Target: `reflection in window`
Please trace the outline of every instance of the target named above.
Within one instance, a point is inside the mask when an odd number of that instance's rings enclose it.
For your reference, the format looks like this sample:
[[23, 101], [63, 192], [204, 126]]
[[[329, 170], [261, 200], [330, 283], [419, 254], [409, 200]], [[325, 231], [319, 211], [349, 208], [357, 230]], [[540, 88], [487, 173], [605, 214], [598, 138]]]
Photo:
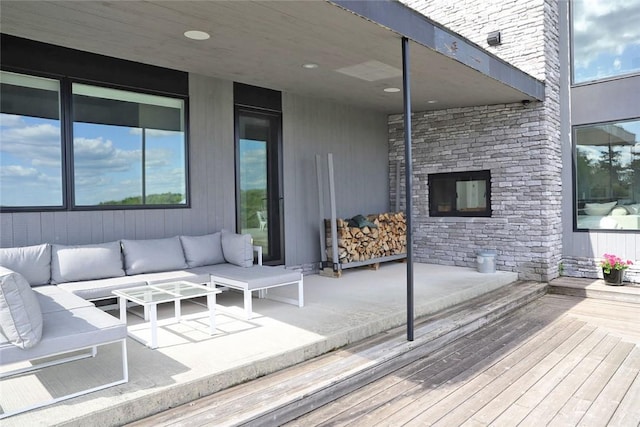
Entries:
[[430, 216], [491, 216], [490, 189], [490, 170], [478, 171], [446, 173], [428, 175]]
[[0, 205], [4, 207], [61, 207], [63, 203], [62, 180], [62, 162], [59, 90], [59, 81], [0, 71]]
[[640, 0], [630, 0], [626, 1], [616, 0], [577, 0], [570, 3], [572, 8], [573, 83], [578, 83], [633, 73], [640, 72], [640, 27], [638, 23], [640, 18]]
[[574, 129], [576, 152], [576, 195], [577, 229], [640, 229], [640, 137], [640, 120], [578, 127]]
[[79, 84], [73, 84], [73, 153], [75, 206], [151, 205], [173, 205], [186, 203], [186, 149], [184, 129], [184, 100]]

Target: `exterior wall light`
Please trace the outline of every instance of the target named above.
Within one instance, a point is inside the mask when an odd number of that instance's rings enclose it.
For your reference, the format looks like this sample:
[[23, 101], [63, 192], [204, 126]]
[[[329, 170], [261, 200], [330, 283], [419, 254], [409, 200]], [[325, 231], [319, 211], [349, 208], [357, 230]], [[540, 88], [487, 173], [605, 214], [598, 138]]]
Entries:
[[489, 46], [496, 46], [501, 44], [501, 32], [499, 31], [495, 31], [490, 33], [489, 33], [487, 37], [487, 42]]

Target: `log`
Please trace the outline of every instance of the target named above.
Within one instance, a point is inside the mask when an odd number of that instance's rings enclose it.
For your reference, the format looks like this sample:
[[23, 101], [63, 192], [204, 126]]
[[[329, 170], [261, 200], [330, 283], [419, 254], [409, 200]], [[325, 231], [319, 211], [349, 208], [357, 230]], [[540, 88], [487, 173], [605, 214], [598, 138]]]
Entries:
[[[366, 216], [368, 220], [377, 226], [375, 227], [366, 226], [361, 229], [357, 227], [349, 227], [347, 219], [336, 219], [338, 241], [339, 263], [346, 263], [364, 261], [381, 257], [402, 254], [406, 253], [406, 220], [403, 212], [398, 213], [383, 213]], [[331, 259], [332, 252], [331, 227], [330, 220], [325, 220], [325, 231], [327, 256]]]

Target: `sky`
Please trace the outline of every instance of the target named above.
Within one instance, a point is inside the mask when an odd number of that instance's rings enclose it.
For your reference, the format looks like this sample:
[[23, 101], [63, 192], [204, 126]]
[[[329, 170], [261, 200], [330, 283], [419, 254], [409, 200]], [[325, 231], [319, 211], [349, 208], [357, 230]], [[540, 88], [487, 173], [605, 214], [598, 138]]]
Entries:
[[572, 2], [573, 32], [574, 83], [582, 82], [619, 75], [640, 72], [640, 0], [576, 0]]
[[241, 175], [240, 184], [241, 190], [258, 189], [266, 189], [267, 183], [266, 172], [267, 168], [266, 159], [266, 142], [246, 139], [240, 139], [240, 167]]
[[[0, 200], [4, 206], [59, 206], [62, 202], [61, 146], [60, 123], [54, 120], [4, 114], [0, 114], [0, 135], [1, 139], [0, 162]], [[142, 129], [116, 126], [76, 123], [74, 127], [74, 158], [77, 205], [93, 205], [102, 201], [115, 200], [141, 195], [142, 169]], [[171, 192], [184, 194], [184, 135], [180, 132], [146, 130], [147, 194]]]

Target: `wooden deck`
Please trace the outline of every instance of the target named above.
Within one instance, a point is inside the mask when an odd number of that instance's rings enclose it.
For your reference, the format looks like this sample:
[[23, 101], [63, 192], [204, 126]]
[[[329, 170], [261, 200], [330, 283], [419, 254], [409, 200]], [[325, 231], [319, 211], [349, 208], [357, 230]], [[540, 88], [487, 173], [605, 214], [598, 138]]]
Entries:
[[[526, 293], [528, 285], [524, 284], [470, 304], [451, 313], [445, 312], [425, 320], [417, 328], [416, 340], [406, 351], [420, 354], [389, 370], [372, 362], [407, 342], [400, 333], [390, 331], [357, 344], [137, 422], [136, 426], [252, 425], [261, 426], [399, 426], [403, 425], [474, 426], [486, 425], [505, 426], [639, 426], [640, 417], [640, 303], [548, 294], [536, 299], [495, 322], [487, 324], [430, 351], [420, 340], [447, 324], [463, 325], [462, 319], [489, 310], [489, 306], [498, 304], [505, 294]], [[369, 366], [361, 375], [349, 375], [359, 369], [358, 365]], [[305, 414], [292, 421], [288, 414]], [[349, 383], [340, 389], [339, 383]]]
[[403, 425], [472, 426], [488, 425], [503, 426], [575, 426], [639, 426], [640, 419], [640, 308], [637, 304], [553, 295], [548, 295], [495, 324], [487, 326], [449, 345], [429, 357], [410, 364], [391, 374], [287, 424], [289, 426], [341, 425], [360, 426], [399, 426]]

